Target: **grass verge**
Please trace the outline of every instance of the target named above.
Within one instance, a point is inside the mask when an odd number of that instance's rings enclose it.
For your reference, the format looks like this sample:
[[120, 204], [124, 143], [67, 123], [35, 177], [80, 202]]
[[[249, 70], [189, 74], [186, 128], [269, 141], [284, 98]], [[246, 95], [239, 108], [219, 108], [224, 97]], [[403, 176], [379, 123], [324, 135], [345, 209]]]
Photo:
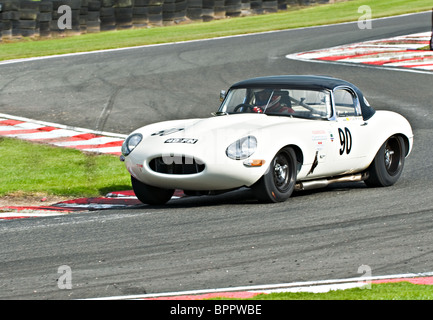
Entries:
[[[371, 287], [346, 289], [344, 290], [335, 290], [324, 293], [312, 293], [308, 292], [288, 293], [281, 293], [261, 294], [247, 300], [433, 300], [433, 285], [421, 285], [403, 281], [402, 282], [375, 284], [371, 284]], [[214, 300], [230, 300], [225, 298], [224, 298], [211, 299]]]
[[362, 6], [370, 6], [372, 18], [424, 11], [432, 8], [431, 0], [412, 0], [409, 5], [407, 0], [378, 1], [374, 0], [353, 0], [333, 4], [319, 5], [294, 9], [272, 14], [243, 17], [219, 20], [209, 22], [186, 24], [173, 26], [105, 32], [63, 38], [59, 39], [39, 40], [26, 38], [8, 43], [4, 42], [0, 44], [0, 60], [4, 60], [89, 51], [154, 44], [210, 38], [233, 35], [312, 26], [352, 21], [356, 21], [364, 14], [357, 11]]
[[21, 197], [37, 194], [78, 197], [89, 197], [103, 195], [111, 191], [127, 190], [131, 189], [129, 175], [117, 156], [89, 154], [76, 150], [32, 143], [15, 139], [0, 137], [0, 193], [0, 197], [14, 195]]

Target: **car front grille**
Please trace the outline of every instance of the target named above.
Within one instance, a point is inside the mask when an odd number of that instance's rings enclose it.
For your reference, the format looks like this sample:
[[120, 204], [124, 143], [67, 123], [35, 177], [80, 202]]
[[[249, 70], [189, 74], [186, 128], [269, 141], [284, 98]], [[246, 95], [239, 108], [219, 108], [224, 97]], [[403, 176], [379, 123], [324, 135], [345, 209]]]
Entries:
[[150, 161], [149, 166], [152, 170], [159, 173], [168, 174], [180, 175], [191, 174], [196, 174], [201, 172], [205, 169], [205, 165], [195, 160], [194, 158], [185, 156], [176, 156], [174, 157], [165, 157], [167, 158], [159, 157], [155, 158]]

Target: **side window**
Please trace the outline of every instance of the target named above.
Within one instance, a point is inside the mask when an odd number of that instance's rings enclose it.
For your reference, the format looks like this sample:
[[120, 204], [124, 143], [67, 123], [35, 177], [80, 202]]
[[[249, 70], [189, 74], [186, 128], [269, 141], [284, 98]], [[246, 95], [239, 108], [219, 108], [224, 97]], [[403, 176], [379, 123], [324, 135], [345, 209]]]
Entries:
[[357, 106], [357, 99], [352, 92], [344, 89], [338, 89], [334, 91], [335, 108], [336, 108], [337, 117], [351, 117], [360, 115]]

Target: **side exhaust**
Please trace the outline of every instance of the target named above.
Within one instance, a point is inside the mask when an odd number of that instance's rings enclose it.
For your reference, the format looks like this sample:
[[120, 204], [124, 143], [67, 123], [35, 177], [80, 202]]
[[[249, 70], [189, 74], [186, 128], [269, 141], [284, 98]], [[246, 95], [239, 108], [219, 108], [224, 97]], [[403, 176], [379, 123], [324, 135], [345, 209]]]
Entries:
[[312, 189], [322, 188], [328, 186], [329, 184], [347, 182], [357, 182], [366, 180], [368, 178], [368, 174], [364, 173], [360, 173], [358, 174], [352, 175], [333, 178], [325, 179], [321, 179], [301, 182], [296, 184], [295, 187], [295, 191], [311, 190]]

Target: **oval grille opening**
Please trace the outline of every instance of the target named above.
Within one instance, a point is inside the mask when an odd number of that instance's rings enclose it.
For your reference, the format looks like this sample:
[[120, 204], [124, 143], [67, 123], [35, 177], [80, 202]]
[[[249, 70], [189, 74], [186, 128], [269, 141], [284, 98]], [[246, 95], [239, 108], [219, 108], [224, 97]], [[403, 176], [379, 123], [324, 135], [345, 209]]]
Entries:
[[154, 159], [150, 161], [149, 165], [152, 170], [159, 173], [170, 174], [176, 174], [180, 175], [185, 174], [194, 174], [202, 172], [206, 166], [204, 164], [200, 163], [191, 157], [183, 156], [175, 156], [173, 157], [159, 157]]

